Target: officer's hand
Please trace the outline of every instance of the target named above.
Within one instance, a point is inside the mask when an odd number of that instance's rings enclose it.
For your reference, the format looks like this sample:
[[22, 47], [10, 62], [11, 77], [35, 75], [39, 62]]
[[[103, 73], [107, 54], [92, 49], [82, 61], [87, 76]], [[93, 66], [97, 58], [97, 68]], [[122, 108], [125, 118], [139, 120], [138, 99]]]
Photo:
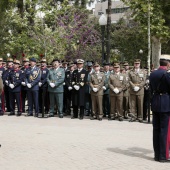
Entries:
[[70, 85], [68, 88], [69, 91], [73, 89]]
[[106, 90], [106, 88], [107, 87], [103, 86], [103, 90]]
[[31, 84], [29, 82], [27, 85], [28, 88], [31, 88]]
[[12, 90], [14, 87], [14, 85], [13, 84], [9, 84], [9, 86]]
[[43, 86], [42, 85], [41, 81], [40, 83], [39, 81], [39, 87]]
[[50, 85], [52, 88], [56, 86], [55, 85], [54, 83], [50, 83]]
[[8, 84], [8, 80], [5, 80], [5, 83]]
[[146, 83], [149, 84], [149, 79], [148, 80], [147, 78]]
[[99, 90], [97, 88], [93, 88], [93, 91], [96, 92]]
[[134, 89], [134, 91], [137, 91], [135, 92], [139, 91], [140, 88], [137, 86], [135, 86]]
[[79, 90], [81, 88], [79, 86], [75, 85], [74, 86], [75, 90]]
[[24, 82], [20, 83], [24, 86], [26, 86], [26, 83]]
[[65, 85], [65, 82], [63, 82], [63, 85]]
[[117, 95], [119, 92], [118, 88], [114, 88], [113, 90]]

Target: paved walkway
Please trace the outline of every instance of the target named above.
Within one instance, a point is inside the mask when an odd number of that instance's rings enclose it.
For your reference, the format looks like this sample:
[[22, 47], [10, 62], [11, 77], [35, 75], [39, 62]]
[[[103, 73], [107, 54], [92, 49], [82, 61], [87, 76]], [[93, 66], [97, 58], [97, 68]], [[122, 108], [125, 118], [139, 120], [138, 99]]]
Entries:
[[100, 122], [96, 120], [92, 121], [88, 119], [80, 120], [76, 119], [72, 120], [66, 117], [62, 119], [55, 117], [54, 118], [42, 119], [30, 117], [23, 117], [25, 116], [17, 117], [14, 116], [10, 117], [7, 115], [0, 117], [0, 142], [1, 146], [0, 151], [0, 170], [134, 170], [162, 170], [169, 169], [170, 167], [168, 163], [161, 163], [153, 161], [152, 138], [152, 124], [143, 124], [136, 122], [130, 123], [126, 121], [122, 122], [104, 120]]

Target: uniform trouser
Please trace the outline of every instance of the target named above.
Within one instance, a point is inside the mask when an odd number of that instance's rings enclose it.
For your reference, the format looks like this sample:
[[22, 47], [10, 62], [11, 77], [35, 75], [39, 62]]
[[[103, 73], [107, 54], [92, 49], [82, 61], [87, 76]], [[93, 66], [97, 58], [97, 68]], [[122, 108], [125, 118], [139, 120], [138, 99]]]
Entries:
[[39, 112], [39, 105], [38, 100], [39, 102], [38, 97], [39, 97], [38, 94], [39, 96], [38, 90], [34, 91], [29, 90], [27, 91], [28, 103], [28, 113], [33, 114], [33, 105], [35, 109], [35, 113], [38, 114]]
[[48, 112], [49, 110], [49, 95], [47, 89], [48, 88], [40, 88], [39, 91], [39, 113], [42, 113], [43, 108], [45, 107], [45, 112]]
[[6, 112], [5, 111], [5, 106], [4, 95], [4, 91], [2, 91], [2, 94], [0, 96], [0, 113]]
[[126, 116], [129, 110], [129, 96], [123, 96], [123, 106], [124, 116]]
[[143, 99], [144, 95], [136, 95], [130, 94], [130, 112], [136, 116], [134, 117], [142, 118], [143, 120]]
[[89, 113], [91, 113], [92, 109], [92, 105], [91, 94], [90, 93], [86, 93], [85, 96], [86, 101], [85, 104], [85, 110]]
[[169, 113], [153, 112], [153, 143], [155, 158], [163, 160], [168, 159], [169, 159], [170, 141], [170, 111]]
[[104, 115], [110, 115], [110, 98], [109, 94], [104, 94], [103, 97], [103, 111]]
[[118, 117], [123, 117], [123, 96], [110, 96], [111, 110], [110, 115], [112, 116], [110, 117], [115, 117], [115, 114], [117, 111]]
[[146, 119], [148, 114], [148, 108], [150, 104], [150, 91], [149, 90], [145, 90], [144, 93], [143, 107], [143, 119]]
[[7, 111], [10, 112], [10, 102], [9, 97], [10, 99], [8, 86], [5, 86], [4, 92], [5, 96], [5, 100]]
[[70, 91], [66, 90], [64, 93], [64, 105], [65, 109], [62, 110], [64, 110], [66, 114], [71, 114], [71, 103], [72, 91]]
[[99, 96], [91, 95], [92, 103], [92, 109], [93, 117], [97, 117], [98, 116], [100, 118], [104, 117], [103, 116], [103, 110], [102, 106], [103, 96], [101, 95]]
[[[79, 106], [75, 105], [73, 105], [73, 117], [77, 118], [78, 116], [78, 110]], [[84, 106], [80, 106], [80, 117], [84, 117]]]
[[16, 101], [18, 112], [19, 113], [23, 112], [22, 111], [21, 107], [22, 109], [21, 99], [21, 93], [19, 92], [9, 92], [10, 98], [10, 111], [14, 113], [15, 111], [15, 99]]
[[27, 94], [27, 90], [22, 90], [21, 94], [22, 102], [22, 112], [25, 112], [25, 103]]
[[54, 108], [56, 104], [57, 106], [58, 114], [61, 115], [63, 115], [63, 92], [61, 93], [49, 92], [50, 102], [50, 114], [54, 114]]

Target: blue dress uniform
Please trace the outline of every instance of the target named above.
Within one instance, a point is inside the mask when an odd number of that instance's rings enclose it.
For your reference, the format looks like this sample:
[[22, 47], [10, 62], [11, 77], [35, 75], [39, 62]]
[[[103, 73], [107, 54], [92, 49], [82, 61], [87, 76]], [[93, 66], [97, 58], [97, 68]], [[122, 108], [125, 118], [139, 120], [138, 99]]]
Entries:
[[154, 151], [155, 161], [159, 161], [163, 162], [167, 160], [169, 157], [170, 141], [167, 140], [170, 139], [170, 72], [165, 69], [161, 67], [157, 70], [153, 71], [150, 75], [150, 83], [152, 95], [151, 105], [151, 109], [153, 113], [153, 143]]
[[[26, 77], [25, 82], [27, 86], [27, 90], [28, 104], [28, 112], [27, 116], [33, 116], [33, 108], [35, 109], [35, 114], [34, 116], [37, 117], [39, 112], [39, 102], [38, 98], [39, 94], [39, 86], [38, 82], [39, 83], [41, 79], [41, 72], [40, 68], [39, 68], [35, 66], [33, 68], [31, 67], [27, 69], [26, 73]], [[30, 61], [36, 62], [36, 59], [35, 58], [31, 58]]]
[[48, 88], [47, 80], [47, 76], [49, 71], [47, 68], [42, 68], [41, 71], [41, 81], [39, 83], [39, 113], [42, 113], [44, 106], [45, 108], [45, 113], [48, 113], [49, 109], [49, 96], [47, 88]]
[[[1, 99], [0, 106], [0, 115], [3, 115], [5, 110], [4, 104], [5, 106], [4, 99], [4, 92], [2, 89], [2, 93], [0, 95], [0, 101]], [[3, 78], [3, 75], [5, 71], [5, 68], [2, 66], [0, 66], [0, 78]]]
[[[4, 85], [4, 88], [5, 100], [7, 111], [8, 112], [10, 112], [10, 103], [9, 96], [10, 98], [9, 93], [8, 80], [10, 72], [14, 69], [13, 68], [11, 64], [10, 67], [7, 68], [4, 72], [2, 76], [3, 81]], [[11, 62], [10, 63], [12, 62], [13, 64], [13, 59], [11, 58], [9, 58], [7, 62]]]
[[[8, 84], [9, 88], [10, 102], [10, 108], [11, 112], [7, 115], [15, 115], [15, 99], [16, 101], [18, 111], [17, 112], [17, 116], [20, 116], [22, 112], [22, 108], [21, 95], [21, 84], [23, 76], [23, 71], [18, 69], [14, 70], [11, 71], [9, 75], [9, 79]], [[11, 84], [13, 85], [11, 89]]]

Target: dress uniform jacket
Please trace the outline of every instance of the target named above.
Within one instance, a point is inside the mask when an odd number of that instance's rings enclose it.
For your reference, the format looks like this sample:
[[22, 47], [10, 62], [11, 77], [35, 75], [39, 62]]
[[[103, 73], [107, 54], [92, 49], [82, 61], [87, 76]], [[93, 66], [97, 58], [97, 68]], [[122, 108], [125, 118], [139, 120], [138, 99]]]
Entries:
[[78, 72], [78, 70], [74, 70], [72, 80], [72, 86], [76, 85], [80, 86], [80, 89], [78, 90], [76, 90], [73, 88], [72, 96], [73, 94], [72, 99], [73, 105], [78, 106], [85, 106], [85, 94], [87, 79], [87, 71], [84, 69], [82, 69], [81, 72]]
[[63, 68], [58, 68], [57, 70], [53, 68], [51, 69], [50, 69], [47, 76], [47, 80], [48, 84], [53, 83], [55, 84], [55, 87], [53, 88], [50, 86], [48, 86], [48, 91], [50, 92], [59, 93], [63, 93], [64, 91], [63, 85], [65, 77], [65, 73]]
[[[144, 87], [146, 79], [145, 71], [141, 69], [140, 69], [138, 73], [135, 72], [135, 70], [130, 70], [129, 72], [129, 76], [130, 90], [129, 89], [130, 94], [139, 95], [144, 95]], [[136, 86], [140, 87], [139, 91], [136, 92], [133, 90], [135, 86]]]
[[0, 96], [2, 94], [3, 88], [3, 82], [1, 76], [0, 78]]
[[108, 82], [109, 80], [109, 76], [112, 74], [109, 70], [108, 72], [104, 72], [105, 76], [104, 86], [106, 87], [106, 90], [104, 90], [104, 94], [109, 94], [110, 89], [109, 86]]
[[40, 88], [43, 89], [43, 88], [47, 88], [48, 86], [47, 81], [47, 77], [49, 70], [48, 68], [45, 68], [41, 70], [41, 81], [40, 81], [42, 84]]

